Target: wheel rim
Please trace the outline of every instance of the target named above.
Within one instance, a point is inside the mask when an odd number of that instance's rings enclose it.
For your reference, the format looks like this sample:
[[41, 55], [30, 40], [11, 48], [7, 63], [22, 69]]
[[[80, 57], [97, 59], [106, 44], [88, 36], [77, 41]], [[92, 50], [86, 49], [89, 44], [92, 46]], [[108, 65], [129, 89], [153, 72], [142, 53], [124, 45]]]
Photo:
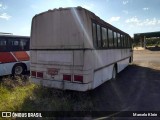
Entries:
[[16, 66], [15, 69], [15, 74], [20, 75], [18, 74], [22, 74], [23, 70], [22, 66]]
[[116, 70], [114, 66], [113, 71], [113, 73], [112, 78], [115, 79], [116, 77]]

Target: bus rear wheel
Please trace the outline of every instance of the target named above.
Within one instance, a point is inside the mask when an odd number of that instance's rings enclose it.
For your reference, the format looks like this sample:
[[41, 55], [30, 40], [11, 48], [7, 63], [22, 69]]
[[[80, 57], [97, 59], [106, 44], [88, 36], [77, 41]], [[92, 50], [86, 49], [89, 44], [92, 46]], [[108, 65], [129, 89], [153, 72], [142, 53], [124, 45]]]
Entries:
[[115, 80], [117, 76], [117, 70], [115, 66], [114, 65], [112, 75], [112, 79], [114, 79]]
[[23, 65], [21, 64], [17, 64], [13, 67], [12, 72], [12, 74], [15, 75], [19, 75], [24, 73], [25, 69]]

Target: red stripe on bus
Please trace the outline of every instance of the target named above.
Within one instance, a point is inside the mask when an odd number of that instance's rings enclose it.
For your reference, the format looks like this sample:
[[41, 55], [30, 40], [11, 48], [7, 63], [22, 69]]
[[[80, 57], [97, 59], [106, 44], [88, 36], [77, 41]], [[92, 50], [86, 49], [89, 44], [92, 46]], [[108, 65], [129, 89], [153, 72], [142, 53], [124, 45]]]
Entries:
[[0, 52], [0, 62], [5, 63], [12, 62], [16, 62], [16, 60], [10, 52]]
[[18, 61], [29, 61], [29, 55], [24, 51], [21, 51], [17, 52], [12, 52], [15, 57], [16, 57]]

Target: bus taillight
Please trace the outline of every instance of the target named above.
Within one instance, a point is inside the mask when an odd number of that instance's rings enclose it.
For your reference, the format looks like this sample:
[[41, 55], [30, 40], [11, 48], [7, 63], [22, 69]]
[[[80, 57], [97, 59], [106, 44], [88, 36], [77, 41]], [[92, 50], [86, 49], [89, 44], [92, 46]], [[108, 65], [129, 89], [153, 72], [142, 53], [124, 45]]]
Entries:
[[81, 82], [83, 82], [83, 76], [79, 75], [74, 75], [74, 81]]
[[43, 78], [43, 72], [37, 72], [37, 78]]
[[31, 75], [32, 77], [36, 77], [36, 71], [31, 71]]
[[71, 75], [63, 75], [63, 80], [70, 81], [71, 81]]

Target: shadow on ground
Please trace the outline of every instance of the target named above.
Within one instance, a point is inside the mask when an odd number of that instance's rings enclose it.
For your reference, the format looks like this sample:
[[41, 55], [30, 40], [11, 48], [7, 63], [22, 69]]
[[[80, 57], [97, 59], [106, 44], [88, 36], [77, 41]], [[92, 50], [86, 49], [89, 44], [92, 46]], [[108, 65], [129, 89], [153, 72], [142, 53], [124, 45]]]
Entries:
[[156, 46], [154, 47], [147, 47], [146, 49], [150, 50], [151, 51], [160, 51], [160, 47]]
[[157, 70], [139, 66], [135, 65], [131, 65], [128, 67], [123, 71], [119, 74], [117, 80], [113, 81], [113, 80], [107, 82], [99, 87], [93, 91], [93, 103], [95, 106], [94, 110], [107, 111], [123, 111], [121, 110], [130, 111], [153, 111], [160, 110], [160, 105], [158, 101], [160, 98], [159, 89], [160, 91], [160, 70]]

